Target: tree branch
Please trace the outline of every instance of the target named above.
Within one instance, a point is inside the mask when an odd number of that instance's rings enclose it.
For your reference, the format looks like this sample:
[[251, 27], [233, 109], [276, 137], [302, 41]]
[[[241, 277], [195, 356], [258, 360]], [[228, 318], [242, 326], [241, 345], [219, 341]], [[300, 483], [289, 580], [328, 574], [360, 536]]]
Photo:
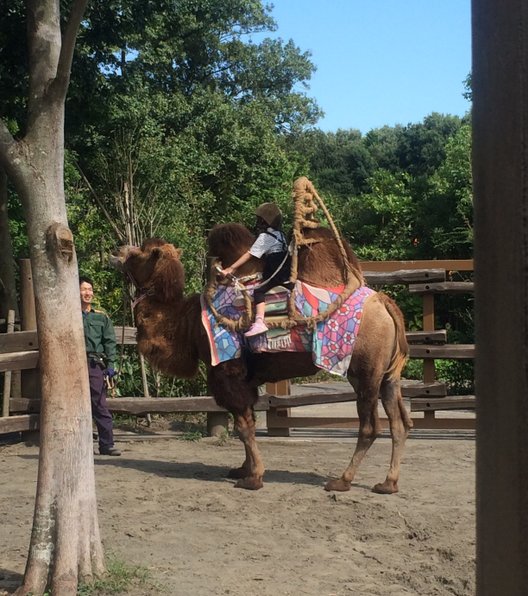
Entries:
[[64, 31], [57, 69], [55, 85], [56, 90], [64, 96], [67, 91], [70, 79], [71, 67], [76, 40], [81, 21], [87, 6], [89, 0], [74, 0], [68, 20]]
[[119, 241], [123, 242], [126, 238], [125, 234], [123, 233], [115, 223], [114, 220], [98, 196], [90, 182], [80, 167], [78, 163], [76, 163], [78, 170], [91, 193], [97, 205], [101, 210], [106, 218], [108, 222], [114, 231]]

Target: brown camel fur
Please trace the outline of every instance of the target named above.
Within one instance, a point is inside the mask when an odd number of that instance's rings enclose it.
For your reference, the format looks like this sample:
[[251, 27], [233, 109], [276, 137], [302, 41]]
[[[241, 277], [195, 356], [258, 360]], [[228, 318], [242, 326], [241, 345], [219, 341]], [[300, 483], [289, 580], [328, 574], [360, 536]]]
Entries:
[[[195, 376], [200, 359], [208, 366], [208, 386], [217, 403], [233, 414], [236, 428], [245, 448], [245, 459], [241, 467], [230, 470], [229, 477], [238, 479], [236, 487], [256, 490], [263, 486], [264, 467], [255, 438], [254, 405], [257, 401], [259, 385], [284, 379], [315, 374], [318, 370], [313, 363], [311, 354], [290, 352], [255, 354], [211, 367], [209, 346], [201, 320], [200, 298], [198, 294], [184, 297], [184, 271], [180, 259], [180, 250], [162, 240], [152, 239], [144, 242], [141, 247], [123, 247], [111, 261], [133, 281], [141, 298], [135, 306], [138, 348], [154, 368], [168, 375], [186, 378]], [[389, 494], [397, 492], [401, 457], [412, 422], [403, 404], [400, 388], [400, 376], [408, 351], [402, 314], [394, 302], [383, 293], [376, 293], [365, 302], [361, 325], [347, 376], [357, 394], [357, 406], [360, 423], [358, 441], [350, 463], [339, 479], [328, 480], [325, 490], [348, 491], [364, 455], [381, 431], [377, 408], [379, 396], [388, 416], [392, 440], [392, 454], [388, 474], [384, 482], [375, 485], [373, 491]], [[335, 244], [323, 228], [306, 232], [321, 241], [302, 248], [299, 255], [299, 279], [315, 284], [319, 279], [332, 286], [343, 282], [343, 263]], [[238, 224], [226, 224], [213, 228], [209, 240], [209, 254], [216, 256], [227, 267], [251, 246], [254, 238], [248, 230]], [[358, 278], [358, 287], [363, 280], [359, 264], [351, 249], [347, 246], [352, 272]], [[244, 275], [260, 267], [259, 259], [252, 259], [239, 274]]]

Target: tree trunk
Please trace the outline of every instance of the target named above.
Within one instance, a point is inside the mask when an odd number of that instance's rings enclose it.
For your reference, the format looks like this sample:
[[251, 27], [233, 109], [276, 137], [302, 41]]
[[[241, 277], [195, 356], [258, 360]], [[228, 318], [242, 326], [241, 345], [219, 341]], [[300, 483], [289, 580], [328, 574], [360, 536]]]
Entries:
[[39, 136], [39, 146], [30, 152], [31, 162], [25, 172], [23, 186], [17, 178], [15, 183], [26, 213], [35, 293], [40, 356], [39, 362], [42, 392], [41, 423], [41, 444], [34, 521], [24, 584], [16, 594], [42, 594], [49, 585], [53, 594], [76, 594], [78, 578], [86, 580], [105, 571], [104, 560], [99, 531], [95, 490], [91, 415], [87, 367], [80, 305], [77, 264], [71, 233], [67, 227], [62, 172], [62, 160], [58, 154], [62, 141], [51, 127]]
[[3, 168], [0, 166], [0, 318], [7, 318], [7, 314], [9, 310], [13, 310], [18, 319], [18, 309], [16, 293], [15, 273], [15, 269], [9, 225], [7, 206], [7, 176]]

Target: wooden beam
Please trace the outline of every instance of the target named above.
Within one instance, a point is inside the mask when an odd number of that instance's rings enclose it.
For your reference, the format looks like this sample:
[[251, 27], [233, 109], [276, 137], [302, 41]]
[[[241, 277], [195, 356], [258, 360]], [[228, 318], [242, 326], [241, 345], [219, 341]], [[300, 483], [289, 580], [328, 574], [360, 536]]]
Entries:
[[40, 416], [37, 414], [28, 414], [26, 415], [12, 416], [0, 418], [0, 435], [15, 432], [22, 432], [36, 430], [39, 428], [39, 420]]
[[409, 293], [420, 295], [432, 293], [435, 294], [447, 293], [452, 294], [465, 294], [474, 292], [474, 282], [434, 282], [436, 283], [412, 284], [408, 286]]
[[[272, 418], [275, 428], [311, 428], [315, 427], [320, 428], [359, 428], [359, 419], [356, 417], [301, 417], [296, 416], [287, 418], [277, 417]], [[469, 417], [465, 418], [435, 418], [428, 420], [421, 418], [413, 418], [414, 429], [430, 429], [471, 430], [475, 429], [476, 421], [475, 417]], [[381, 429], [385, 430], [389, 430], [388, 420], [384, 418], [380, 420]]]
[[528, 583], [528, 438], [526, 424], [528, 420], [528, 333], [528, 220], [527, 216], [528, 196], [528, 78], [527, 59], [528, 37], [528, 3], [520, 0], [472, 0], [473, 60], [471, 83], [473, 100], [472, 115], [472, 167], [473, 177], [476, 272], [476, 335], [478, 342], [478, 355], [476, 363], [476, 386], [478, 401], [476, 488], [477, 555], [476, 593], [480, 596], [525, 596]]
[[444, 345], [410, 345], [410, 357], [414, 358], [437, 359], [473, 359], [475, 356], [475, 344], [448, 344]]
[[401, 388], [403, 397], [412, 398], [433, 396], [438, 397], [442, 397], [447, 395], [447, 387], [445, 383], [436, 381], [425, 383], [423, 382], [408, 384], [403, 380]]
[[12, 353], [0, 354], [0, 372], [18, 370], [25, 370], [37, 368], [39, 355], [38, 351], [23, 351]]
[[268, 399], [269, 407], [277, 408], [286, 407], [296, 407], [300, 406], [333, 403], [350, 402], [355, 401], [357, 396], [347, 384], [343, 384], [349, 390], [345, 391], [323, 393], [317, 392], [306, 394], [283, 396], [265, 395], [261, 397]]
[[420, 260], [398, 261], [362, 261], [361, 265], [364, 271], [378, 271], [389, 272], [404, 269], [431, 269], [438, 268], [451, 271], [474, 271], [474, 263], [472, 259], [462, 260], [440, 260]]
[[11, 398], [9, 402], [10, 404], [10, 412], [21, 413], [37, 413], [40, 411], [41, 401], [40, 399], [22, 398]]
[[[126, 397], [110, 398], [107, 402], [110, 410], [116, 413], [143, 415], [147, 413], [207, 412], [224, 412], [225, 410], [217, 405], [211, 396], [200, 396], [198, 397], [170, 397], [160, 398]], [[272, 408], [285, 408], [356, 401], [356, 395], [347, 383], [343, 383], [343, 391], [319, 392], [283, 396], [267, 394], [260, 396], [256, 406], [257, 411], [266, 411]], [[402, 385], [402, 396], [410, 398], [421, 396], [431, 396], [440, 397], [446, 395], [447, 391], [444, 383], [437, 382], [431, 383], [422, 383], [403, 380]], [[10, 408], [12, 412], [32, 413], [40, 411], [40, 399], [12, 398], [10, 402]]]
[[0, 354], [12, 352], [36, 350], [38, 349], [38, 342], [37, 333], [34, 329], [30, 331], [16, 331], [12, 333], [0, 334]]
[[124, 326], [115, 326], [114, 329], [115, 331], [117, 344], [120, 345], [124, 343], [124, 345], [135, 345], [137, 342], [136, 337], [137, 331], [136, 327]]
[[382, 271], [364, 270], [363, 273], [365, 279], [369, 285], [386, 285], [399, 284], [406, 285], [410, 283], [429, 282], [440, 282], [446, 280], [446, 273], [444, 269], [423, 269], [413, 270], [402, 269], [394, 271]]
[[[111, 412], [136, 415], [143, 415], [149, 413], [168, 413], [191, 412], [225, 412], [226, 410], [216, 404], [213, 397], [205, 396], [199, 397], [176, 397], [154, 398], [128, 397], [108, 399], [107, 404]], [[260, 397], [255, 407], [256, 410], [263, 411], [269, 409], [269, 404], [266, 398]]]
[[432, 410], [437, 411], [459, 409], [474, 409], [476, 405], [476, 401], [475, 396], [445, 396], [447, 397], [433, 398], [415, 398], [411, 399], [411, 411], [428, 411]]
[[418, 331], [406, 332], [406, 338], [409, 343], [420, 344], [437, 343], [441, 344], [445, 344], [447, 340], [447, 330], [434, 330], [432, 331]]

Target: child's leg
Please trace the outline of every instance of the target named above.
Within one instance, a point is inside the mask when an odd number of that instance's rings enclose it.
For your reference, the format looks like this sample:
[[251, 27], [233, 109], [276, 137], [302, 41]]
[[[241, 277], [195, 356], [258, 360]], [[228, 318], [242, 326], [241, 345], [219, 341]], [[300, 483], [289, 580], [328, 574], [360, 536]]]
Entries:
[[256, 311], [255, 321], [248, 331], [245, 334], [246, 337], [249, 337], [265, 333], [268, 329], [264, 322], [265, 306], [265, 300], [264, 293], [260, 291], [254, 293], [255, 305], [255, 313]]
[[255, 318], [255, 319], [259, 319], [263, 321], [264, 320], [265, 308], [265, 302], [261, 302], [257, 304], [256, 303], [255, 313], [256, 311]]

